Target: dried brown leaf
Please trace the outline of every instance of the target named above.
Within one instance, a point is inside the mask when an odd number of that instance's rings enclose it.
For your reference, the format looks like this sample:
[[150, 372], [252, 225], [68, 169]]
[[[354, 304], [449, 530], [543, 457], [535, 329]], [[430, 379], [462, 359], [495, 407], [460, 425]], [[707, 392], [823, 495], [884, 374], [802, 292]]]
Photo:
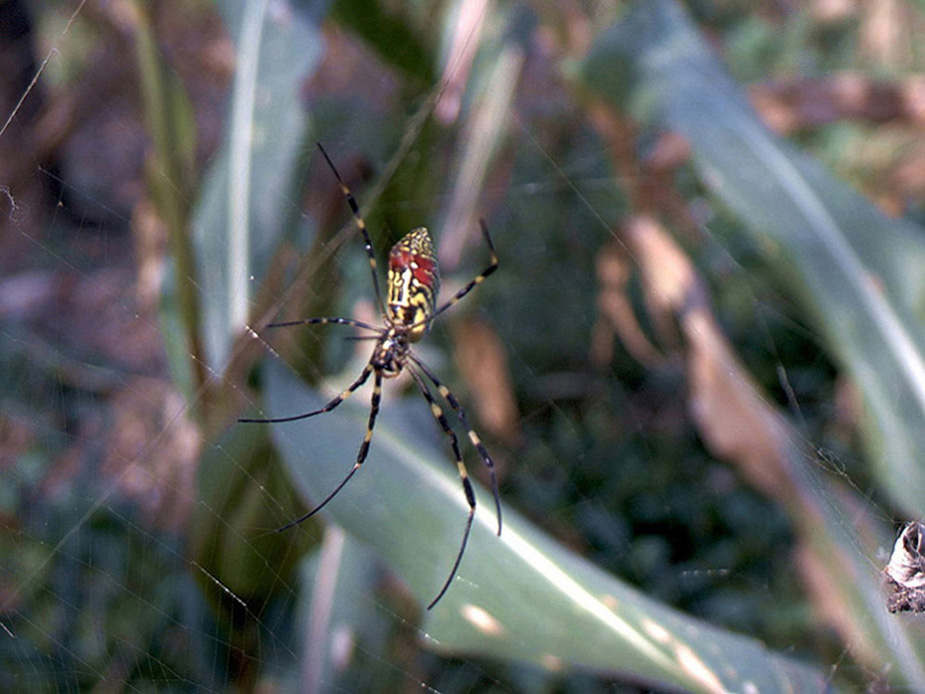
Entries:
[[460, 371], [470, 390], [469, 402], [476, 412], [479, 423], [489, 434], [511, 446], [517, 446], [523, 437], [519, 425], [520, 415], [513, 392], [513, 386], [503, 345], [494, 328], [472, 316], [456, 320], [452, 329], [455, 345], [455, 357]]
[[625, 255], [614, 242], [601, 247], [596, 262], [596, 272], [599, 286], [597, 304], [600, 315], [592, 333], [591, 360], [600, 367], [609, 363], [613, 355], [613, 336], [618, 335], [627, 351], [641, 364], [652, 365], [661, 360], [658, 351], [651, 343], [637, 320], [628, 292], [628, 285], [631, 275], [631, 269]]
[[712, 315], [706, 293], [689, 260], [657, 222], [650, 217], [636, 217], [625, 226], [626, 237], [642, 269], [650, 305], [664, 325], [672, 316], [678, 320], [686, 345], [692, 415], [708, 448], [718, 457], [735, 462], [749, 479], [767, 494], [785, 503], [792, 494], [781, 444], [788, 439], [778, 416], [760, 396], [756, 387], [732, 351]]

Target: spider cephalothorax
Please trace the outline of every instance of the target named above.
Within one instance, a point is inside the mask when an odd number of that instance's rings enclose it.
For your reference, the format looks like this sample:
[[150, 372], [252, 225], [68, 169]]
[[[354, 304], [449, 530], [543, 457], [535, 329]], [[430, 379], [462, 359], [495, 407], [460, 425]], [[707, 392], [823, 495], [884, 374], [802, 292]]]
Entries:
[[400, 375], [409, 357], [410, 347], [409, 332], [406, 327], [393, 327], [378, 341], [370, 362], [375, 370], [381, 371], [384, 378], [392, 378]]
[[373, 332], [377, 336], [372, 356], [357, 379], [346, 389], [319, 410], [289, 417], [266, 419], [249, 418], [238, 420], [243, 422], [279, 423], [301, 420], [333, 410], [364, 384], [372, 374], [374, 378], [367, 429], [353, 466], [338, 486], [311, 511], [279, 529], [285, 530], [302, 522], [321, 510], [349, 481], [360, 468], [367, 457], [381, 401], [383, 379], [397, 377], [404, 369], [409, 372], [417, 387], [429, 404], [434, 418], [449, 439], [469, 509], [468, 517], [460, 547], [449, 575], [436, 597], [428, 606], [430, 610], [446, 593], [456, 574], [466, 548], [476, 508], [476, 499], [461, 453], [458, 439], [431, 391], [428, 380], [456, 413], [470, 440], [489, 470], [497, 515], [499, 536], [502, 527], [500, 499], [493, 462], [487, 450], [470, 424], [457, 398], [412, 351], [412, 343], [419, 341], [429, 330], [436, 316], [454, 305], [497, 268], [498, 261], [486, 224], [480, 219], [482, 233], [491, 253], [491, 264], [439, 308], [435, 308], [440, 285], [439, 269], [431, 237], [425, 227], [414, 228], [393, 246], [389, 255], [386, 302], [382, 302], [376, 270], [377, 265], [370, 237], [355, 199], [320, 144], [319, 149], [337, 178], [364, 240], [372, 275], [377, 304], [384, 318], [385, 326], [379, 327], [350, 318], [313, 318], [271, 324], [267, 327], [335, 323]]

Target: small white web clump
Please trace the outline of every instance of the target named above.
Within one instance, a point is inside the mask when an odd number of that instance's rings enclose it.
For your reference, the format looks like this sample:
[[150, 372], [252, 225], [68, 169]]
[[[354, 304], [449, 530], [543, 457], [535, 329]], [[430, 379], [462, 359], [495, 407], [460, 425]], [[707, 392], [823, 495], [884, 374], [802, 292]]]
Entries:
[[906, 525], [894, 544], [892, 554], [884, 572], [895, 589], [888, 601], [888, 610], [893, 613], [905, 611], [918, 612], [925, 612], [925, 525], [917, 521], [912, 521]]

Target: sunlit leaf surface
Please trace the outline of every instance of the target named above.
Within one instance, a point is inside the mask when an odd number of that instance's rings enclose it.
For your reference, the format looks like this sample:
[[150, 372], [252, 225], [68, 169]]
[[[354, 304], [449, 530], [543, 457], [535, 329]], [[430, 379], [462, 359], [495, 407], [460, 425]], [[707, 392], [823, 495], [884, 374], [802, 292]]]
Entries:
[[[535, 662], [551, 669], [578, 666], [623, 673], [693, 691], [742, 691], [747, 680], [763, 691], [825, 691], [824, 677], [773, 654], [751, 639], [721, 631], [655, 603], [562, 547], [506, 506], [502, 536], [498, 537], [490, 493], [478, 488], [479, 506], [469, 545], [457, 579], [441, 602], [428, 614], [423, 628], [427, 641], [437, 650]], [[434, 426], [423, 400], [385, 400], [367, 463], [322, 513], [368, 544], [403, 578], [422, 605], [434, 598], [452, 564], [463, 529], [467, 504], [446, 452], [433, 445], [430, 433], [415, 431], [423, 424]], [[368, 411], [363, 391], [333, 412], [301, 422], [273, 425], [273, 436], [293, 478], [308, 499], [321, 500], [351, 468], [365, 428]], [[278, 362], [270, 361], [265, 372], [268, 415], [278, 417], [318, 409], [326, 399], [303, 385]]]
[[[194, 222], [205, 315], [206, 343], [211, 366], [223, 369], [232, 339], [246, 324], [252, 277], [264, 277], [271, 254], [283, 235], [291, 231], [291, 220], [298, 217], [297, 192], [302, 181], [300, 167], [310, 118], [301, 97], [300, 87], [318, 64], [322, 56], [321, 18], [300, 10], [299, 3], [259, 1], [244, 3], [218, 3], [236, 45], [237, 67], [229, 105], [229, 118], [224, 144], [207, 176]], [[316, 13], [320, 13], [325, 3], [319, 3]]]

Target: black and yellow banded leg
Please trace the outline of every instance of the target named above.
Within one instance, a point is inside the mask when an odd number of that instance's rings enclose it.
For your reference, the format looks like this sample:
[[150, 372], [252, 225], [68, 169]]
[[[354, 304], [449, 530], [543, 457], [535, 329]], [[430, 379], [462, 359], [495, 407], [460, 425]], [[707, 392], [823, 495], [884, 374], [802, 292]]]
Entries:
[[373, 369], [371, 365], [367, 365], [363, 370], [360, 375], [350, 386], [321, 408], [315, 411], [286, 417], [276, 418], [240, 418], [237, 422], [246, 423], [282, 423], [302, 420], [331, 411], [337, 407], [342, 403], [354, 392], [365, 383]]
[[373, 432], [380, 407], [382, 387], [382, 373], [376, 369], [370, 411], [366, 433], [359, 449], [356, 461], [350, 471], [331, 493], [319, 504], [313, 509], [299, 518], [277, 529], [277, 532], [282, 532], [301, 523], [310, 518], [320, 511], [343, 489], [353, 476], [362, 466], [368, 454]]
[[409, 371], [422, 394], [428, 402], [433, 416], [450, 440], [460, 479], [469, 508], [468, 518], [459, 550], [450, 573], [438, 594], [427, 607], [429, 611], [445, 594], [455, 577], [466, 548], [472, 525], [476, 508], [476, 497], [461, 454], [458, 438], [446, 418], [442, 410], [434, 398], [427, 385], [414, 369], [409, 367]]
[[342, 192], [351, 210], [357, 226], [363, 235], [372, 275], [373, 284], [376, 296], [377, 307], [380, 312], [384, 313], [384, 306], [381, 296], [377, 275], [377, 262], [372, 244], [365, 221], [360, 212], [357, 202], [349, 188], [343, 180], [321, 143], [317, 142], [317, 147], [321, 152], [335, 176], [340, 186]]
[[490, 251], [491, 257], [491, 261], [489, 266], [457, 292], [454, 296], [430, 315], [425, 322], [430, 323], [440, 314], [450, 308], [457, 303], [496, 270], [499, 265], [499, 260], [497, 255], [486, 224], [484, 220], [480, 219], [479, 221], [482, 232]]
[[382, 334], [385, 331], [381, 328], [353, 319], [337, 317], [324, 317], [320, 318], [298, 319], [294, 320], [277, 322], [268, 324], [266, 328], [271, 328], [288, 327], [302, 325], [317, 325], [336, 324], [345, 325], [372, 331]]
[[494, 463], [487, 449], [474, 429], [469, 422], [464, 410], [458, 399], [437, 377], [422, 361], [411, 355], [413, 361], [436, 387], [441, 395], [450, 405], [457, 414], [466, 431], [470, 441], [481, 457], [489, 472], [491, 486], [495, 502], [498, 522], [498, 529], [497, 533], [500, 537], [502, 526], [502, 516], [499, 491], [495, 467]]

